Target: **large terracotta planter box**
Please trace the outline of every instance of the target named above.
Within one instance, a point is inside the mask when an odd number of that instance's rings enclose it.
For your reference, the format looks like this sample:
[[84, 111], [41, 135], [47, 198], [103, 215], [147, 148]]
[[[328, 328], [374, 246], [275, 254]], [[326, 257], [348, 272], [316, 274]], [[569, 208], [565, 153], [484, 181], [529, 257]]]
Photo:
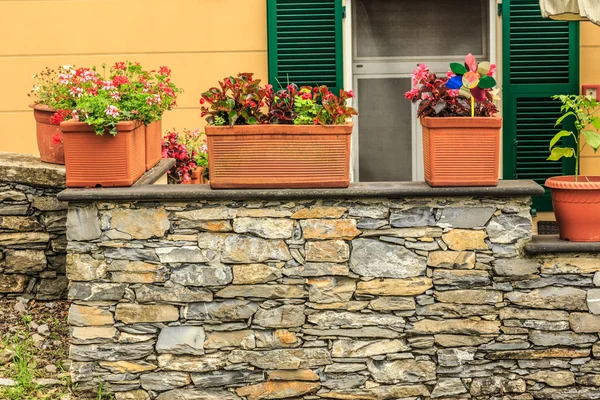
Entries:
[[145, 126], [145, 167], [147, 171], [154, 167], [162, 158], [162, 121], [160, 120], [151, 123]]
[[117, 124], [118, 135], [112, 136], [107, 132], [103, 135], [96, 135], [92, 127], [86, 123], [68, 121], [60, 123], [60, 128], [64, 134], [63, 137], [65, 154], [66, 180], [67, 187], [101, 187], [130, 186], [145, 173], [145, 127], [140, 121], [124, 121]]
[[63, 143], [54, 143], [53, 138], [55, 135], [60, 133], [60, 129], [58, 125], [54, 125], [50, 121], [56, 110], [41, 104], [31, 104], [30, 106], [33, 110], [36, 123], [36, 137], [41, 161], [56, 164], [65, 164]]
[[242, 188], [343, 188], [349, 186], [350, 176], [350, 141], [353, 124], [324, 126], [314, 125], [252, 125], [228, 127], [207, 126], [205, 130], [208, 145], [209, 157], [210, 185], [215, 189]]
[[498, 182], [500, 143], [500, 132], [502, 124], [502, 118], [498, 117], [421, 117], [423, 143], [425, 180], [431, 186], [437, 187], [452, 186], [497, 186]]

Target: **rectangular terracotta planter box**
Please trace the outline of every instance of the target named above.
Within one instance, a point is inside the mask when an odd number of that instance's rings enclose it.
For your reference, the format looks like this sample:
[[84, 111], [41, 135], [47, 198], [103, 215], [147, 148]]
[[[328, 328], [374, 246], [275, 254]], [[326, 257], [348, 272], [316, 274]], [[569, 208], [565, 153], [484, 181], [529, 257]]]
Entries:
[[432, 187], [457, 186], [497, 186], [498, 182], [500, 143], [500, 132], [502, 124], [502, 117], [423, 117], [421, 120], [423, 140], [424, 164], [425, 180]]
[[145, 127], [140, 121], [124, 121], [117, 124], [118, 135], [113, 136], [107, 132], [102, 135], [96, 135], [92, 127], [86, 123], [68, 121], [60, 123], [60, 128], [64, 133], [63, 138], [65, 153], [66, 181], [67, 187], [101, 187], [130, 186], [145, 173]]
[[245, 188], [344, 188], [349, 186], [350, 178], [350, 141], [353, 124], [323, 126], [317, 125], [243, 125], [231, 127], [206, 126], [206, 131], [209, 156], [210, 186], [214, 189]]
[[145, 167], [147, 171], [154, 167], [162, 158], [162, 121], [160, 120], [151, 123], [145, 126]]

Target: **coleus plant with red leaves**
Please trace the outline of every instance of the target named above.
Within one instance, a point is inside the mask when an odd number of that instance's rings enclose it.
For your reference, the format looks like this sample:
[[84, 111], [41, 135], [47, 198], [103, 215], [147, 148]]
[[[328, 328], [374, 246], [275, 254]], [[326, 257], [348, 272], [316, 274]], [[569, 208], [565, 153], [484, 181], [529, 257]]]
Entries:
[[464, 65], [459, 63], [452, 63], [446, 77], [439, 77], [432, 73], [425, 64], [421, 64], [414, 70], [412, 77], [414, 88], [405, 93], [405, 97], [415, 103], [420, 102], [417, 111], [417, 116], [444, 117], [456, 116], [489, 117], [499, 112], [494, 102], [496, 93], [492, 89], [497, 83], [492, 76], [495, 72], [496, 66], [487, 62], [477, 63], [474, 57], [470, 54], [466, 57]]
[[234, 77], [229, 77], [219, 82], [219, 87], [214, 87], [203, 93], [200, 100], [202, 115], [210, 125], [226, 125], [283, 124], [318, 124], [322, 125], [343, 124], [353, 115], [357, 115], [357, 111], [347, 105], [347, 101], [354, 96], [352, 92], [341, 90], [338, 97], [325, 86], [312, 87], [306, 86], [299, 88], [296, 84], [292, 83], [275, 91], [272, 85], [261, 86], [259, 79], [253, 79], [253, 73], [241, 73]]

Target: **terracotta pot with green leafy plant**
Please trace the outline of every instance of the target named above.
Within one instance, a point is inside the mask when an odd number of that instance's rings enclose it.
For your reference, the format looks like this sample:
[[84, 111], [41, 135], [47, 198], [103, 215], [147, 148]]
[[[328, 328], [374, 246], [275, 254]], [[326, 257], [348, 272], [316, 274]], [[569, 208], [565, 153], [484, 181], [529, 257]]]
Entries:
[[474, 57], [470, 53], [463, 63], [452, 63], [446, 77], [439, 77], [432, 73], [426, 65], [420, 64], [412, 74], [414, 89], [405, 93], [405, 97], [414, 103], [418, 103], [417, 114], [421, 122], [423, 134], [423, 151], [425, 180], [431, 186], [437, 187], [452, 186], [496, 186], [498, 182], [500, 146], [500, 132], [503, 118], [496, 116], [497, 109], [494, 103], [496, 90], [491, 89], [497, 84], [493, 77], [496, 67], [488, 62], [477, 63]]
[[275, 91], [271, 85], [262, 86], [249, 72], [223, 79], [220, 85], [201, 94], [202, 116], [206, 116], [208, 124], [205, 129], [208, 144], [210, 179], [211, 188], [219, 189], [234, 188], [301, 188], [348, 187], [350, 180], [350, 139], [353, 128], [350, 118], [358, 113], [347, 105], [347, 100], [353, 97], [353, 92], [340, 90], [339, 96], [329, 91], [326, 86], [310, 87], [299, 87], [292, 83]]
[[[580, 167], [580, 156], [583, 149], [588, 145], [595, 153], [600, 147], [600, 136], [597, 132], [600, 128], [600, 119], [598, 115], [600, 103], [590, 96], [578, 95], [557, 95], [552, 98], [562, 102], [561, 110], [563, 114], [556, 122], [556, 126], [560, 125], [564, 128], [564, 120], [574, 120], [574, 130], [563, 129], [556, 134], [551, 141], [549, 147], [551, 153], [547, 160], [558, 161], [565, 157], [573, 157], [575, 161], [575, 176], [550, 177], [544, 184], [551, 189], [552, 201], [561, 239], [578, 242], [593, 242], [600, 241], [600, 176], [583, 176], [579, 175]], [[572, 137], [574, 141], [574, 147], [564, 147], [558, 143], [565, 137]]]

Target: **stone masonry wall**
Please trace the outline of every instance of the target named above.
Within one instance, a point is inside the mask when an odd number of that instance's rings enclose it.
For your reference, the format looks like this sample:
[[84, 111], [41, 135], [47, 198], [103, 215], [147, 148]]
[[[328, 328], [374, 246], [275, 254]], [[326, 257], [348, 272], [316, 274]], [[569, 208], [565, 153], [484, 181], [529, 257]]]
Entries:
[[69, 296], [74, 302], [70, 311], [72, 375], [77, 394], [95, 396], [99, 382], [119, 400], [132, 399], [182, 400], [283, 399], [427, 399], [431, 398], [520, 400], [535, 399], [600, 399], [600, 302], [599, 276], [600, 262], [593, 255], [526, 258], [521, 250], [531, 237], [530, 198], [432, 198], [308, 201], [203, 201], [187, 203], [110, 203], [70, 204], [67, 273], [71, 281]]
[[34, 296], [39, 300], [52, 300], [66, 297], [68, 281], [65, 275], [66, 241], [66, 225], [67, 203], [58, 201], [55, 196], [65, 188], [65, 177], [64, 166], [42, 163], [39, 159], [28, 155], [9, 153], [0, 153], [0, 298], [4, 296]]

